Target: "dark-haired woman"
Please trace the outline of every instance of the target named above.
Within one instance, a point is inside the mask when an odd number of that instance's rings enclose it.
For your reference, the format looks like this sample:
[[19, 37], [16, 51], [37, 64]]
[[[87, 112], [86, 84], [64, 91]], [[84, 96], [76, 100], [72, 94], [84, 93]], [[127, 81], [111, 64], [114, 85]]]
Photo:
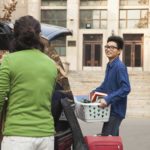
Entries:
[[1, 112], [4, 102], [4, 98], [8, 96], [8, 103], [7, 108], [6, 119], [4, 125], [2, 146], [2, 150], [54, 150], [54, 123], [53, 118], [51, 112], [51, 102], [53, 90], [55, 89], [55, 84], [57, 76], [57, 69], [54, 61], [44, 54], [43, 51], [44, 47], [40, 39], [40, 34], [41, 30], [40, 23], [35, 19], [31, 16], [25, 16], [20, 18], [15, 22], [14, 27], [14, 38], [11, 44], [11, 49], [13, 53], [11, 53], [4, 57], [0, 69], [0, 110]]

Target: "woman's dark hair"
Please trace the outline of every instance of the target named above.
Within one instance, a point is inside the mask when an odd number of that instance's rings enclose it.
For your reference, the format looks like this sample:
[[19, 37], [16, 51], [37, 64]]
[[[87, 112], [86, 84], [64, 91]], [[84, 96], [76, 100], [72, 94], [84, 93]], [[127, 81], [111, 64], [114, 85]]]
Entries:
[[117, 44], [118, 49], [123, 49], [124, 43], [123, 38], [119, 37], [121, 36], [116, 36], [115, 35], [108, 37], [107, 42], [107, 43], [111, 41], [116, 42], [114, 43], [118, 43]]
[[10, 50], [11, 52], [25, 50], [31, 49], [35, 48], [41, 50], [43, 53], [44, 49], [44, 45], [41, 41], [40, 37], [41, 27], [39, 21], [38, 21], [34, 18], [31, 16], [26, 15], [28, 16], [24, 16], [15, 21], [14, 28], [14, 38], [10, 44]]

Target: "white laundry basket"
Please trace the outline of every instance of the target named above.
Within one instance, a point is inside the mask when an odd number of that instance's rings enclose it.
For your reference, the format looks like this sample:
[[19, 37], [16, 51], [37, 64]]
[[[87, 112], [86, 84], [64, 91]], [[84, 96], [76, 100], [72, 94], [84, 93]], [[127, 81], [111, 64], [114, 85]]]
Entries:
[[109, 106], [105, 108], [100, 108], [99, 103], [83, 103], [84, 99], [88, 99], [88, 96], [83, 95], [81, 96], [76, 96], [74, 97], [75, 103], [75, 112], [77, 117], [82, 120], [86, 122], [96, 122], [98, 121], [103, 122], [107, 122], [109, 119], [111, 106]]

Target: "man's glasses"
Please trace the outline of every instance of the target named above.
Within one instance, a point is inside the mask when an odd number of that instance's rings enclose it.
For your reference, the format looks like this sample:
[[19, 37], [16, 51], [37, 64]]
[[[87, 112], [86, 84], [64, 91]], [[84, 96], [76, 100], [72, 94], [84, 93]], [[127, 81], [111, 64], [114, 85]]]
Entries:
[[118, 47], [106, 45], [105, 46], [104, 45], [105, 49], [110, 49], [111, 50], [118, 49]]

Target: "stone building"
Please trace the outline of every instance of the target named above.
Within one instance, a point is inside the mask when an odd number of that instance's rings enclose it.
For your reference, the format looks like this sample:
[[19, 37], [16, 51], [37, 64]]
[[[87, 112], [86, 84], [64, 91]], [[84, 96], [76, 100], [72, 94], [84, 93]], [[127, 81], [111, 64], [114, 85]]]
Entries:
[[[53, 24], [69, 28], [73, 32], [73, 36], [69, 36], [66, 38], [62, 38], [57, 40], [52, 43], [56, 48], [61, 57], [62, 61], [70, 64], [69, 69], [78, 71], [85, 70], [104, 70], [106, 65], [107, 59], [104, 52], [104, 47], [106, 43], [107, 37], [113, 34], [122, 36], [124, 38], [125, 44], [123, 52], [120, 57], [127, 66], [129, 70], [134, 71], [150, 71], [150, 26], [150, 1], [148, 0], [18, 0], [16, 11], [12, 15], [12, 21], [23, 15], [27, 14], [32, 15], [39, 20], [44, 23]], [[9, 0], [0, 0], [0, 10], [4, 9], [3, 8], [3, 4], [9, 2]]]

